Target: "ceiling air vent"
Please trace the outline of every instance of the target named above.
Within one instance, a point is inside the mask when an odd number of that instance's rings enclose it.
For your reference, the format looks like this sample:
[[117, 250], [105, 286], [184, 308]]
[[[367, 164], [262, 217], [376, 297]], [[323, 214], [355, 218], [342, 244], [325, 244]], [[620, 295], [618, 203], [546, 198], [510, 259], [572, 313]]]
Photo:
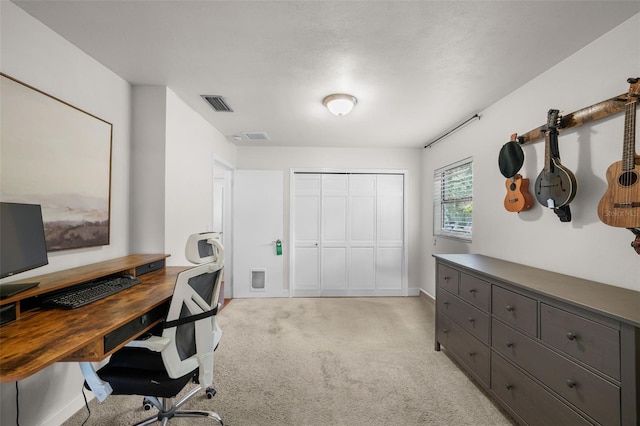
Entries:
[[228, 104], [224, 97], [217, 95], [200, 95], [215, 111], [220, 112], [233, 112], [233, 110]]
[[266, 132], [244, 132], [242, 133], [244, 137], [250, 140], [271, 140]]

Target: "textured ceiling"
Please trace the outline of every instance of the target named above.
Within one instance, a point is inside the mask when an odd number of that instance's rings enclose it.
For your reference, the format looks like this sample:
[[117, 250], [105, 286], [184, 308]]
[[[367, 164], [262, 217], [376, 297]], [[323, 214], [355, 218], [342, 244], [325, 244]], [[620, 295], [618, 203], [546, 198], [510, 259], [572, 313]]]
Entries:
[[[294, 146], [420, 147], [474, 115], [640, 11], [640, 2], [600, 1], [173, 1], [28, 1], [15, 3], [127, 81], [137, 85], [166, 85], [228, 138], [247, 132], [267, 132], [271, 141], [234, 141], [239, 145]], [[326, 94], [347, 92], [358, 98], [358, 104], [349, 116], [333, 117], [320, 103]], [[199, 95], [223, 95], [235, 112], [215, 112]]]

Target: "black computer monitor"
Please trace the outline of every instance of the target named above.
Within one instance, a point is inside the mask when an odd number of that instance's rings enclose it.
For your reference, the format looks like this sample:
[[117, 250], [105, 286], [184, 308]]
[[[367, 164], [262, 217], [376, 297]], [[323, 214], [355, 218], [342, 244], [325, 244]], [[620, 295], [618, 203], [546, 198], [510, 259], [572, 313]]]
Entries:
[[43, 266], [48, 264], [48, 260], [41, 206], [34, 204], [28, 204], [0, 202], [0, 279]]

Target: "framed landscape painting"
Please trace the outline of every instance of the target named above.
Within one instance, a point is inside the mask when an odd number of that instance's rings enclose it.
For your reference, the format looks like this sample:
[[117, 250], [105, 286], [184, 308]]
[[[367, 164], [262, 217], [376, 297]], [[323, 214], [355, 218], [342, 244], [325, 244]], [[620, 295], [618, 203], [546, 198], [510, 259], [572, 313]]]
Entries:
[[110, 191], [112, 124], [0, 72], [0, 201], [11, 202], [41, 204], [48, 251], [54, 251], [105, 245], [109, 245], [110, 213]]

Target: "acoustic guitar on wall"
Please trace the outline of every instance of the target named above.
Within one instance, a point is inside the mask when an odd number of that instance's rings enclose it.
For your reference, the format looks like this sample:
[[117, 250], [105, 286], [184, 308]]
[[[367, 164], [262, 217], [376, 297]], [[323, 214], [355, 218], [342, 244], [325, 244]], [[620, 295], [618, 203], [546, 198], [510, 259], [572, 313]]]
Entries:
[[[519, 213], [519, 212], [529, 210], [534, 204], [534, 199], [529, 190], [530, 179], [524, 178], [517, 172], [515, 175], [506, 179], [505, 185], [507, 192], [504, 201], [504, 206], [507, 211]], [[510, 143], [518, 144], [516, 133], [511, 135]]]
[[598, 216], [603, 223], [615, 227], [640, 228], [640, 158], [635, 151], [635, 138], [636, 128], [635, 124], [637, 103], [640, 96], [640, 78], [629, 78], [630, 87], [625, 108], [623, 151], [622, 160], [614, 163], [607, 168], [606, 177], [608, 184], [607, 190], [601, 199], [598, 206]]
[[537, 177], [535, 184], [535, 194], [536, 198], [540, 204], [553, 210], [562, 222], [571, 222], [571, 212], [568, 204], [574, 199], [577, 191], [577, 180], [572, 172], [561, 164], [560, 159], [558, 145], [558, 125], [560, 121], [559, 111], [555, 109], [549, 109], [547, 116], [547, 122], [545, 136], [545, 163], [544, 168]]

